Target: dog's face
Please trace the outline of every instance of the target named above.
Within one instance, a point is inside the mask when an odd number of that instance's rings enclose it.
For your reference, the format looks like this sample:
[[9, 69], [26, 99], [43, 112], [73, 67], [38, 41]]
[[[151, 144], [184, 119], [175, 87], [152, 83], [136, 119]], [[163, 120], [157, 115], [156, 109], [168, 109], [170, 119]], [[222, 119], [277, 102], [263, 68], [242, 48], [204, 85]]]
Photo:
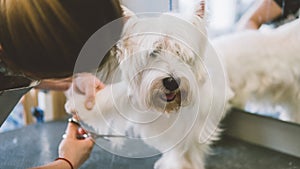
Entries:
[[[200, 31], [191, 24], [175, 16], [164, 14], [148, 18], [143, 18], [133, 17], [128, 20], [124, 29], [123, 38], [118, 45], [119, 52], [118, 57], [122, 73], [123, 79], [127, 81], [130, 89], [130, 98], [135, 105], [140, 109], [145, 110], [152, 110], [165, 113], [177, 112], [181, 106], [186, 106], [193, 103], [192, 102], [197, 95], [198, 88], [203, 82], [206, 76], [202, 66], [202, 59], [206, 42], [205, 37], [197, 36], [189, 34], [188, 30], [193, 29]], [[203, 30], [200, 34], [204, 32], [204, 25], [199, 17], [194, 17], [192, 21]], [[187, 30], [187, 27], [193, 27]]]

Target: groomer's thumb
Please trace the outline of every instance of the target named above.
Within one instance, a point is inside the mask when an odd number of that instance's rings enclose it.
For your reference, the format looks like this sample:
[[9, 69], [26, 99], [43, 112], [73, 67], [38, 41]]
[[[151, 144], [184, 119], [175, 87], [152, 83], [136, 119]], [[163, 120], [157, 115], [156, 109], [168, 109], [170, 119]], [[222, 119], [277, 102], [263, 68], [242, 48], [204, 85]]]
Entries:
[[90, 87], [92, 88], [87, 88], [85, 92], [86, 97], [85, 104], [86, 109], [91, 110], [93, 107], [95, 103], [95, 99], [96, 91], [94, 87]]
[[85, 105], [86, 109], [91, 110], [93, 107], [95, 103], [94, 100], [94, 98], [87, 98], [87, 101], [86, 99]]
[[88, 110], [91, 110], [94, 106], [96, 97], [96, 93], [105, 87], [105, 86], [102, 82], [97, 79], [94, 78], [91, 85], [85, 89], [85, 93], [86, 97], [85, 106]]
[[77, 125], [70, 122], [69, 121], [67, 128], [65, 132], [66, 132], [68, 138], [76, 138], [78, 127]]

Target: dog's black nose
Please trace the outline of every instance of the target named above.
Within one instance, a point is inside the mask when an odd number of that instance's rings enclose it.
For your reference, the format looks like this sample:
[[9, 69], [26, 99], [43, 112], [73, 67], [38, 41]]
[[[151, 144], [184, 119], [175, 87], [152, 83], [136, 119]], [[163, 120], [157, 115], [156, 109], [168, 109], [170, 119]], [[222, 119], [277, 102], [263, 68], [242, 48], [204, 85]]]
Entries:
[[165, 78], [161, 81], [163, 81], [163, 84], [165, 88], [171, 91], [173, 91], [179, 88], [180, 82], [179, 78], [178, 80], [176, 80], [172, 77], [167, 77], [169, 78]]

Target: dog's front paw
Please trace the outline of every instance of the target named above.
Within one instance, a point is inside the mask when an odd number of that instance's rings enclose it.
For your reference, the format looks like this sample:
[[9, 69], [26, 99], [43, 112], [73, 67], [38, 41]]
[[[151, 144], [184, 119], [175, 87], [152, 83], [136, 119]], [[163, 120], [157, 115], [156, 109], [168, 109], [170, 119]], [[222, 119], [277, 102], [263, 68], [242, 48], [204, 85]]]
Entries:
[[65, 104], [65, 110], [68, 114], [72, 114], [76, 113], [76, 110], [74, 106], [73, 107], [71, 101], [67, 101]]
[[71, 114], [75, 114], [84, 111], [82, 112], [88, 111], [85, 107], [84, 103], [85, 99], [84, 96], [78, 95], [77, 95], [75, 99], [75, 97], [68, 100], [65, 104], [65, 109], [67, 113]]
[[85, 96], [77, 93], [73, 91], [73, 89], [72, 88], [68, 89], [65, 93], [66, 99], [67, 97], [67, 103], [66, 101], [64, 108], [65, 106], [65, 111], [70, 114], [75, 114], [80, 110], [83, 105], [84, 107]]

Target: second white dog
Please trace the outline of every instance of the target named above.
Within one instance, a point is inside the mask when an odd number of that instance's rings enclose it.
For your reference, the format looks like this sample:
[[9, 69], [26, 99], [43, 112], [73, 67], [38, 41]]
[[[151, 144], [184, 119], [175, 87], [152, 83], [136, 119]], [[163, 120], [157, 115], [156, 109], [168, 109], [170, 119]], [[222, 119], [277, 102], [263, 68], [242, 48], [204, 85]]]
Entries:
[[280, 106], [284, 109], [280, 113], [279, 118], [283, 120], [298, 122], [300, 123], [300, 30], [300, 20], [299, 19], [267, 32], [263, 32], [252, 30], [242, 32], [224, 36], [213, 41], [215, 47], [222, 57], [229, 76], [230, 86], [235, 94], [235, 97], [231, 100], [232, 106], [244, 109], [247, 103], [254, 103], [258, 108], [256, 109], [264, 109], [267, 107], [274, 107]]

